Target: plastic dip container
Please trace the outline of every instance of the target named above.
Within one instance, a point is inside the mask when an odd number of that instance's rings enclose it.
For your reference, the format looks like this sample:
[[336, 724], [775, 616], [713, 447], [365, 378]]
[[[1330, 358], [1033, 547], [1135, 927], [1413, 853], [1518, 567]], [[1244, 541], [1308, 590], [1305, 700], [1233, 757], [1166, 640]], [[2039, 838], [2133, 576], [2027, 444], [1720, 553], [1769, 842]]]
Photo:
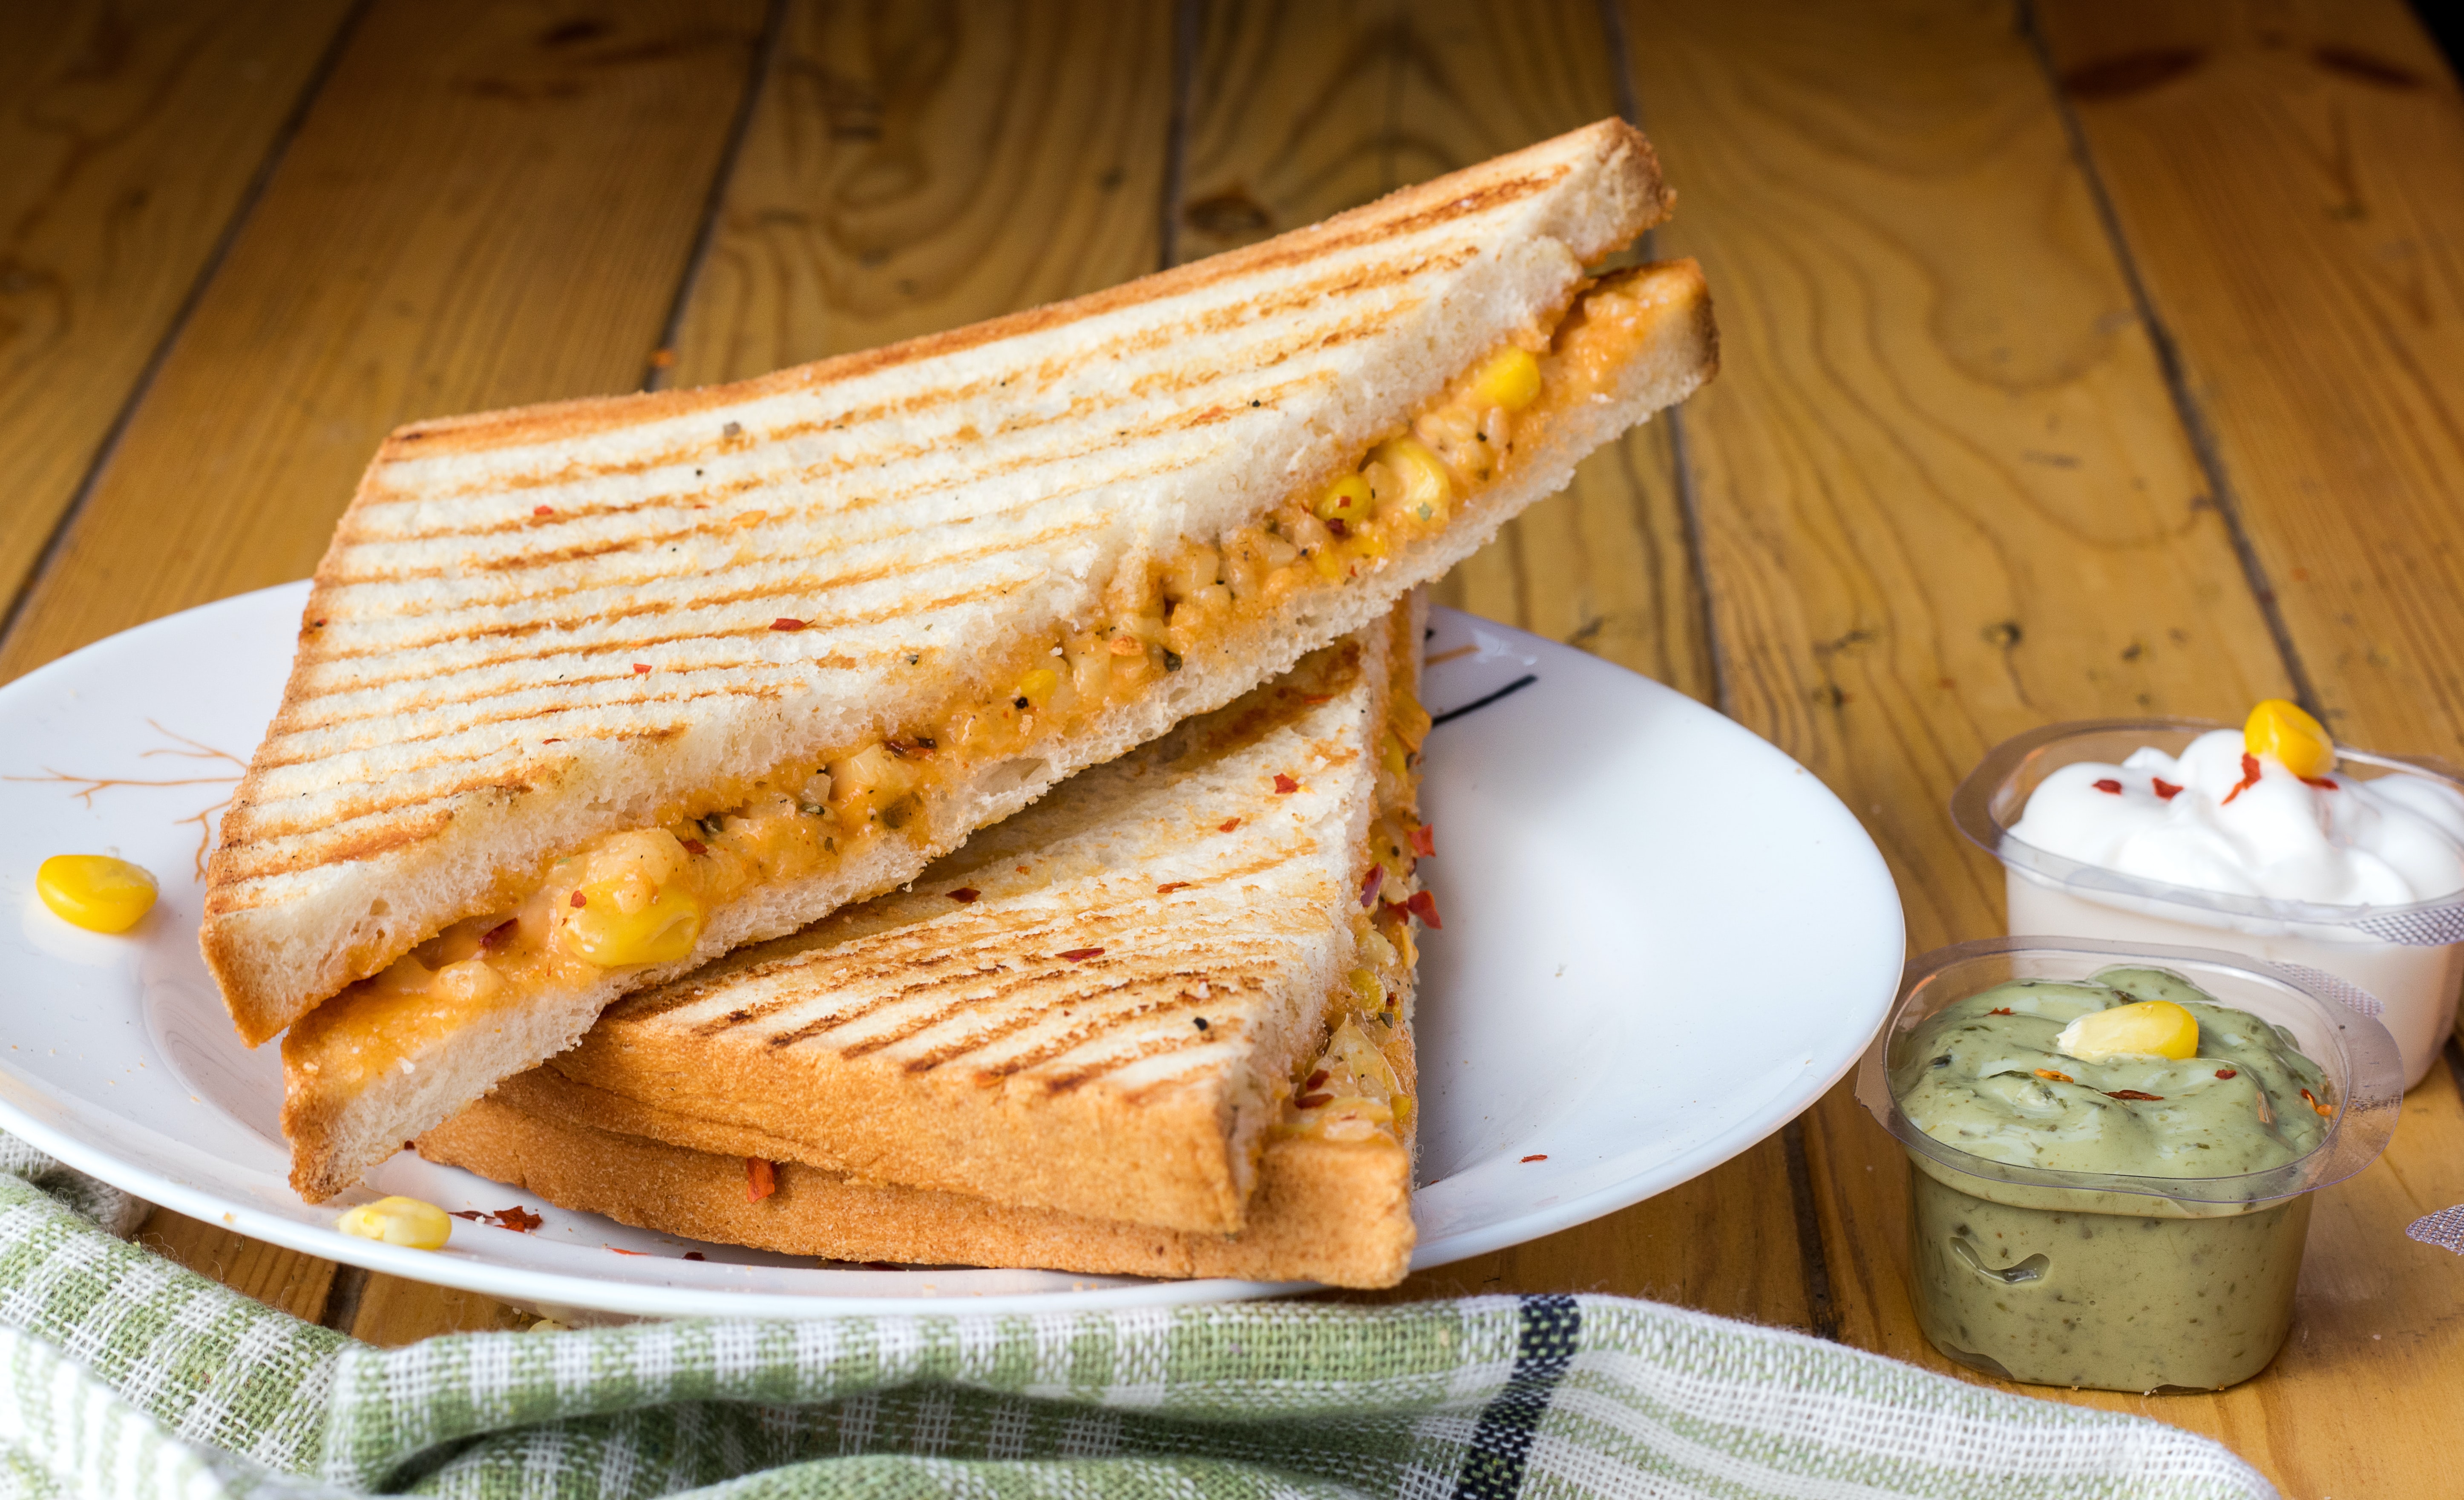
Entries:
[[[2008, 740], [1990, 753], [1952, 794], [1951, 814], [1961, 832], [2000, 860], [2006, 869], [2007, 932], [2015, 935], [2075, 935], [2127, 942], [2211, 946], [2276, 962], [2306, 966], [2341, 978], [2373, 997], [2403, 1055], [2407, 1089], [2425, 1076], [2455, 1023], [2458, 993], [2464, 986], [2464, 892], [2404, 906], [2345, 906], [2232, 894], [2159, 882], [2057, 855], [2010, 836], [2035, 790], [2055, 768], [2080, 761], [2118, 763], [2144, 745], [2176, 756], [2198, 735], [2233, 725], [2187, 718], [2145, 718], [2055, 724]], [[2363, 782], [2388, 775], [2425, 776], [2464, 789], [2464, 776], [2437, 762], [2374, 755], [2339, 745], [2337, 771]]]
[[[1909, 1279], [1921, 1328], [1946, 1357], [2008, 1380], [2132, 1391], [2224, 1388], [2259, 1373], [2289, 1334], [2313, 1191], [2347, 1178], [2377, 1158], [2394, 1130], [2402, 1100], [2397, 1048], [2384, 1027], [2337, 998], [2343, 987], [2226, 952], [2079, 939], [2000, 938], [1956, 945], [1925, 955], [1909, 966], [1896, 1008], [1859, 1069], [1857, 1096], [1905, 1149], [1910, 1164]], [[2012, 979], [2077, 981], [2123, 963], [2170, 970], [2225, 1004], [2277, 1026], [2324, 1074], [2331, 1120], [2309, 1153], [2280, 1166], [2235, 1176], [2194, 1178], [2064, 1171], [1997, 1162], [1933, 1139], [1901, 1114], [1889, 1079], [1913, 1058], [1914, 1032], [1938, 1011]]]

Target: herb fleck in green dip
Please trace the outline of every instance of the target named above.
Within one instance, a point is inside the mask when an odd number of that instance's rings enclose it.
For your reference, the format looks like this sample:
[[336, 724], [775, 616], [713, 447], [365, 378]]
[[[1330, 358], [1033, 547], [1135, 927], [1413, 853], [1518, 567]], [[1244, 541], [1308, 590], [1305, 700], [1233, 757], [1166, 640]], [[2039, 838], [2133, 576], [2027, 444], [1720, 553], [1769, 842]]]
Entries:
[[[2293, 1292], [2308, 1219], [2308, 1197], [2264, 1203], [2218, 1202], [2005, 1183], [1954, 1171], [1912, 1154], [1912, 1273], [1921, 1321], [1931, 1340], [1951, 1357], [2026, 1381], [2132, 1390], [2230, 1385], [2261, 1370], [2289, 1332]], [[1958, 1002], [1926, 1020], [1903, 1046], [1890, 1083], [1903, 1115], [1936, 1141], [1993, 1161], [2050, 1170], [2158, 1178], [2226, 1178], [2282, 1166], [2316, 1149], [2327, 1132], [2325, 1077], [2283, 1029], [2215, 1000], [2170, 971], [2123, 965], [2079, 982], [2014, 980]], [[2116, 1056], [2094, 1064], [2057, 1050], [2056, 1036], [2079, 1016], [2143, 1001], [2170, 1001], [2198, 1020], [2195, 1057]]]

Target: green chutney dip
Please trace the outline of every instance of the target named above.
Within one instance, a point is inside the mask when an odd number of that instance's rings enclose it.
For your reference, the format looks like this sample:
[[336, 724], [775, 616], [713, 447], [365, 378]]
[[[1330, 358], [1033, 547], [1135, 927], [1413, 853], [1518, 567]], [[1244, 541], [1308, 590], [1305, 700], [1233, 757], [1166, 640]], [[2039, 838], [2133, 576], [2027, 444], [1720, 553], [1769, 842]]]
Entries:
[[[1921, 1326], [1947, 1357], [2019, 1381], [2135, 1391], [2229, 1386], [2262, 1370], [2286, 1337], [2309, 1211], [2308, 1194], [2255, 1204], [2004, 1182], [1958, 1172], [1911, 1152], [1911, 1276]], [[2282, 1028], [2217, 1001], [2177, 974], [2152, 967], [2111, 966], [2083, 981], [2013, 980], [1955, 1003], [1925, 1020], [1898, 1049], [1889, 1084], [1903, 1117], [1937, 1142], [1995, 1162], [2052, 1171], [2188, 1180], [2240, 1176], [2293, 1163], [2323, 1142], [2331, 1105], [2323, 1073]], [[2198, 1022], [2196, 1055], [2180, 1059], [2126, 1054], [2092, 1063], [2058, 1050], [2056, 1038], [2079, 1017], [2145, 1001], [2169, 1001]]]

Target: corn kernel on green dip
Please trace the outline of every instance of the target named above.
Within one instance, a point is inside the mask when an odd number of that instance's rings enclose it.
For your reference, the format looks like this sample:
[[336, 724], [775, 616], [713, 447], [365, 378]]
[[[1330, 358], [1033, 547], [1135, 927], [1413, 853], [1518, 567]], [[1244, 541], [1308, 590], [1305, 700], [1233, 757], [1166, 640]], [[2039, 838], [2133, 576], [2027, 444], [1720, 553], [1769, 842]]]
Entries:
[[[2333, 1105], [2322, 1071], [2279, 1026], [2216, 1001], [2169, 970], [2120, 965], [2078, 982], [2013, 980], [1960, 1001], [1932, 1016], [1909, 1037], [1890, 1082], [1902, 1114], [1928, 1136], [1974, 1157], [2040, 1169], [2157, 1178], [2218, 1178], [2263, 1171], [2299, 1159], [2324, 1140]], [[2025, 1381], [2129, 1390], [2232, 1385], [2263, 1368], [2289, 1331], [2294, 1286], [2309, 1215], [2307, 1196], [2266, 1203], [2211, 1202], [2009, 1184], [1959, 1173], [1912, 1155], [1911, 1270], [1922, 1325], [1948, 1357]], [[2197, 1022], [2179, 1057], [2124, 1052], [2090, 1060], [2060, 1049], [2082, 1017], [2153, 1000], [2179, 1006]]]

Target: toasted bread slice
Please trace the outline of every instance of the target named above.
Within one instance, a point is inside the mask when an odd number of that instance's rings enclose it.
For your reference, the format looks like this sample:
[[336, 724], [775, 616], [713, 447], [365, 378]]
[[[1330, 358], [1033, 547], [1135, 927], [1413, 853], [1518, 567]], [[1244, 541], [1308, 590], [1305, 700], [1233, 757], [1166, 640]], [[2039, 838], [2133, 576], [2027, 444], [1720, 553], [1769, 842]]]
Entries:
[[[1387, 622], [1313, 654], [1277, 682], [1059, 787], [1031, 811], [982, 832], [904, 893], [846, 910], [798, 936], [741, 951], [697, 975], [618, 1002], [576, 1048], [529, 1075], [582, 1086], [562, 1095], [579, 1124], [739, 1156], [757, 1135], [774, 1156], [857, 1177], [1081, 1216], [1221, 1234], [1243, 1226], [1263, 1144], [1347, 1015], [1354, 1051], [1399, 1023], [1411, 994], [1412, 766], [1424, 719], [1412, 697], [1419, 616], [1410, 601]], [[1375, 1063], [1345, 1070], [1390, 1116], [1412, 1073], [1407, 1045], [1392, 1043]]]
[[[1564, 481], [1578, 457], [1707, 379], [1716, 362], [1706, 294], [1689, 262], [1587, 279], [1581, 267], [1661, 216], [1667, 198], [1641, 138], [1608, 121], [1260, 246], [1053, 309], [744, 384], [422, 424], [397, 433], [378, 455], [319, 571], [287, 699], [221, 827], [201, 942], [243, 1036], [262, 1041], [349, 984], [425, 1016], [407, 1041], [462, 1038], [451, 1066], [388, 1094], [403, 1107], [364, 1142], [404, 1137], [576, 1039], [607, 1002], [905, 881], [976, 827], [1012, 813], [1059, 779], [1220, 705], [1382, 611]], [[390, 1033], [335, 1015], [310, 1040], [372, 1076], [421, 1066]], [[295, 1183], [314, 1199], [349, 1182], [364, 1153], [328, 1149], [295, 1160]]]
[[[594, 1212], [661, 1233], [841, 1261], [1036, 1268], [1103, 1274], [1311, 1281], [1353, 1288], [1391, 1287], [1405, 1275], [1416, 1238], [1410, 1208], [1411, 1153], [1391, 1128], [1335, 1141], [1320, 1134], [1280, 1134], [1265, 1146], [1246, 1224], [1234, 1235], [1169, 1229], [1003, 1204], [961, 1194], [869, 1182], [797, 1160], [788, 1145], [749, 1131], [737, 1133], [729, 1151], [694, 1150], [662, 1137], [601, 1129], [583, 1121], [608, 1113], [594, 1092], [542, 1070], [524, 1075], [417, 1139], [426, 1158], [473, 1171], [566, 1208]], [[774, 1191], [761, 1194], [757, 1174], [766, 1175]]]

